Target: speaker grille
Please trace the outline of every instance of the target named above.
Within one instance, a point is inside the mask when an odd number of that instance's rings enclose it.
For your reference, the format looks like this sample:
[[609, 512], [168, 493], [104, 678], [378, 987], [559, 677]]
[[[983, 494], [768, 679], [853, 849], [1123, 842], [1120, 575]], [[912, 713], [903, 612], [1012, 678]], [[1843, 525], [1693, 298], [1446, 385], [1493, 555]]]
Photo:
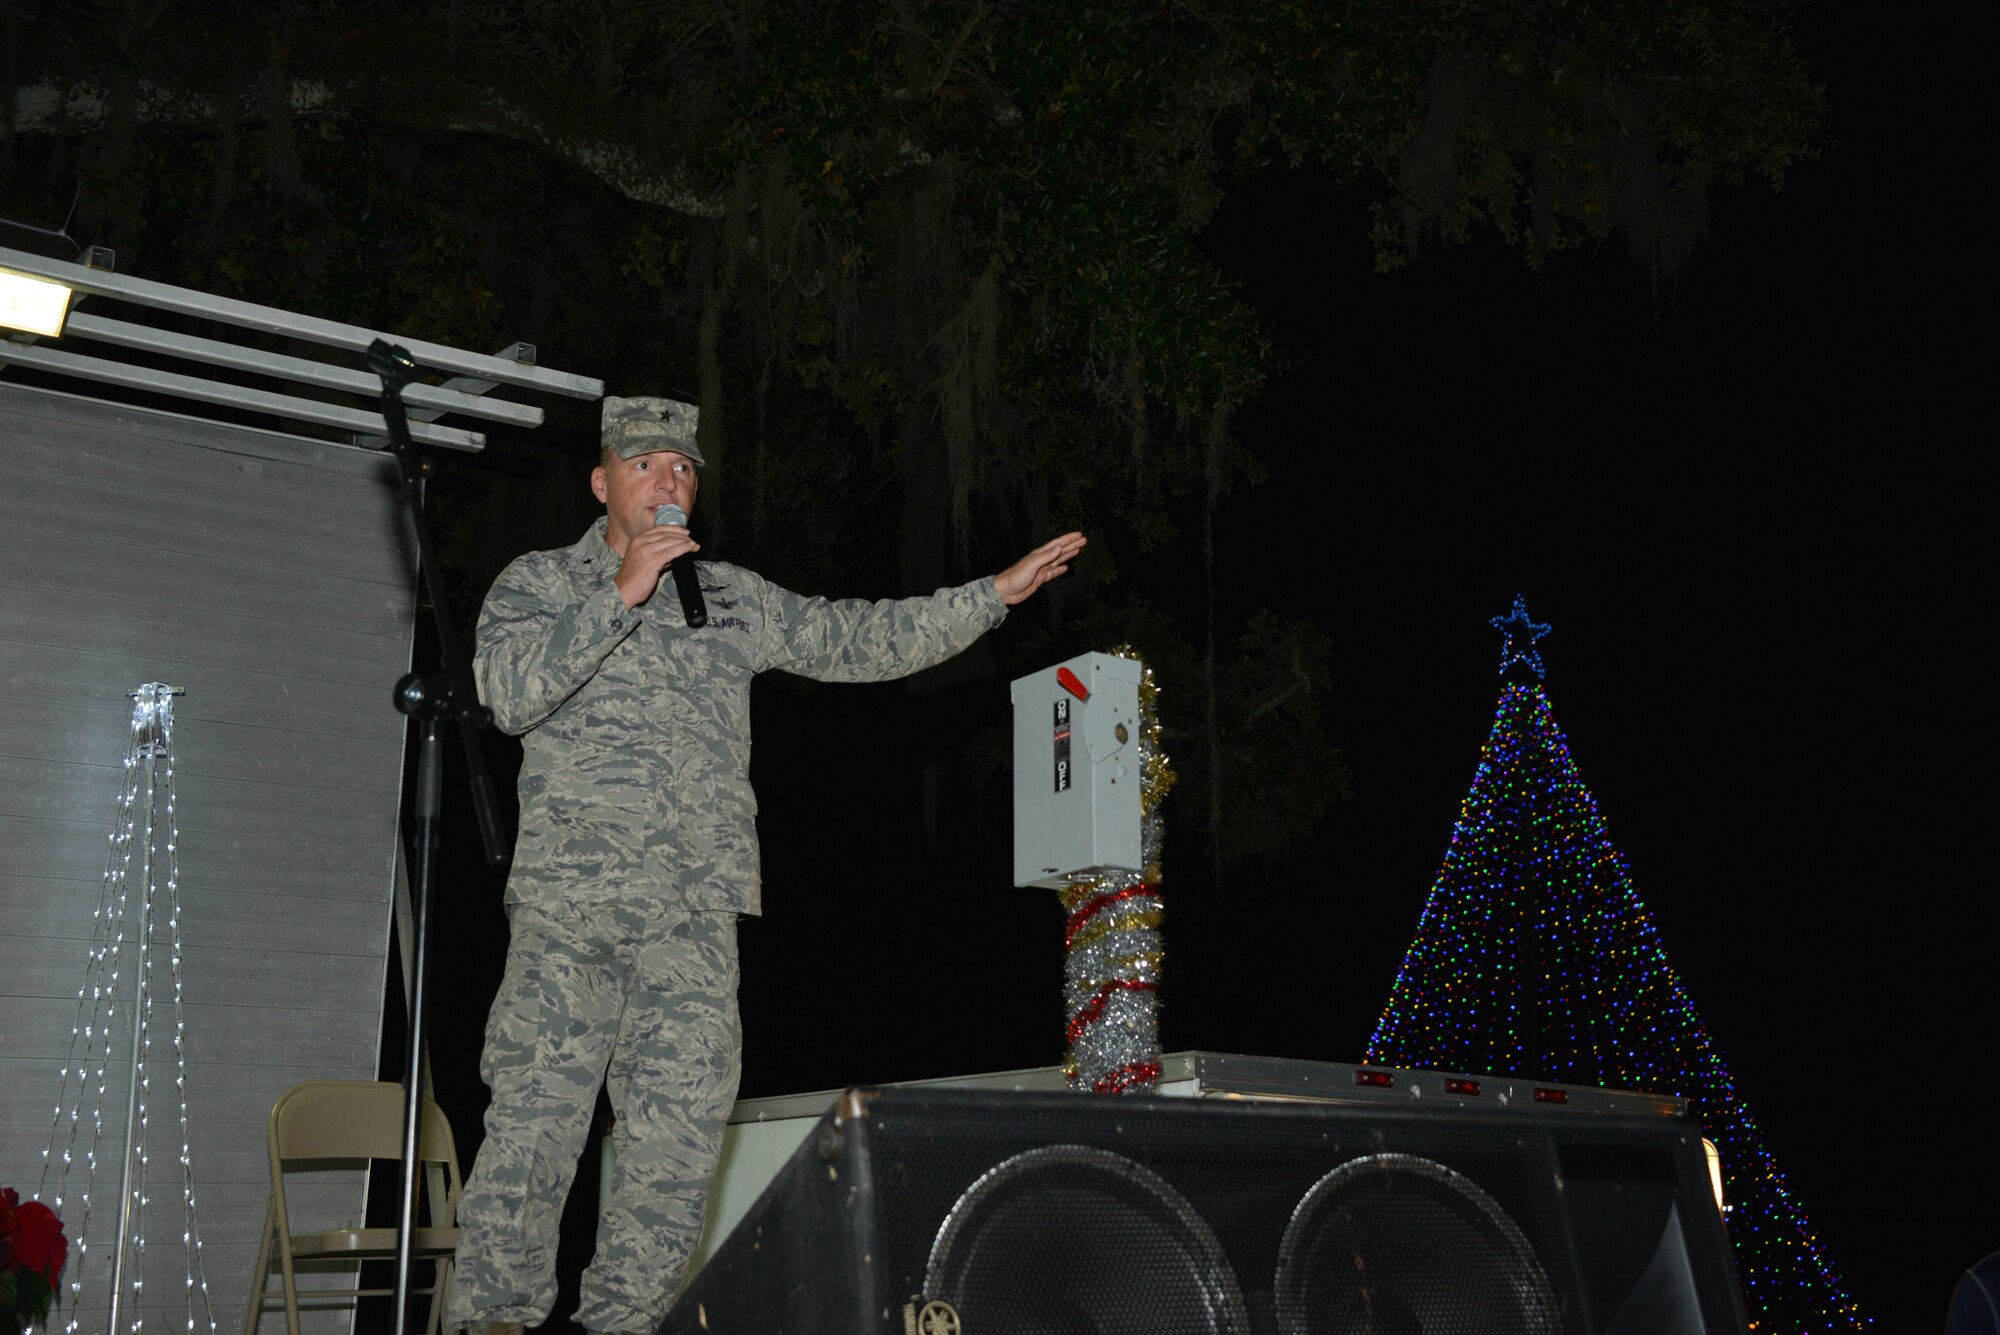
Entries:
[[[1549, 1145], [1521, 1120], [1467, 1112], [1439, 1119], [1418, 1108], [1371, 1109], [1365, 1120], [1342, 1108], [1067, 1098], [972, 1102], [947, 1119], [882, 1099], [866, 1122], [875, 1150], [869, 1170], [888, 1201], [876, 1264], [886, 1260], [891, 1293], [970, 1304], [1014, 1303], [1002, 1316], [966, 1317], [966, 1330], [1099, 1335], [1133, 1332], [1396, 1333], [1397, 1304], [1414, 1305], [1425, 1281], [1445, 1290], [1416, 1308], [1417, 1313], [1463, 1311], [1480, 1335], [1580, 1335], [1567, 1304], [1550, 1318], [1547, 1291], [1572, 1292]], [[1348, 1214], [1377, 1230], [1360, 1250], [1348, 1246], [1335, 1225]], [[1484, 1300], [1452, 1297], [1477, 1265], [1491, 1273]], [[1389, 1171], [1407, 1160], [1432, 1164], [1433, 1175]], [[1441, 1335], [1458, 1328], [1435, 1324], [1410, 1328]], [[1289, 1227], [1294, 1260], [1279, 1262]], [[1279, 1317], [1281, 1282], [1292, 1324]], [[1442, 1242], [1448, 1259], [1425, 1261]], [[1356, 1262], [1372, 1268], [1357, 1284]]]
[[1694, 1130], [1660, 1117], [1546, 1115], [1517, 1108], [1142, 1098], [891, 1088], [848, 1099], [797, 1152], [676, 1306], [662, 1335], [890, 1335], [955, 1326], [966, 1335], [1591, 1335], [1744, 1331], [1745, 1321]]
[[1559, 1323], [1548, 1279], [1521, 1230], [1486, 1192], [1465, 1176], [1427, 1158], [1391, 1152], [1351, 1160], [1323, 1176], [1300, 1201], [1280, 1243], [1274, 1288], [1283, 1335], [1553, 1335]]
[[1218, 1239], [1185, 1198], [1152, 1171], [1122, 1155], [1081, 1145], [1055, 1145], [1016, 1155], [988, 1170], [952, 1207], [931, 1249], [924, 1294], [953, 1304], [969, 1330], [1042, 1333], [1088, 1332], [1092, 1335], [1249, 1335], [1249, 1318]]

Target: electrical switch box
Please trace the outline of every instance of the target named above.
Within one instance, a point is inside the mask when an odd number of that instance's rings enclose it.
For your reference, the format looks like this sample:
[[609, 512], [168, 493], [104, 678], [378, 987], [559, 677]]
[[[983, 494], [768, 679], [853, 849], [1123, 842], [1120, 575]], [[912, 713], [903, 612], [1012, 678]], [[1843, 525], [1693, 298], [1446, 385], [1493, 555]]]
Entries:
[[1141, 871], [1141, 766], [1138, 701], [1143, 666], [1135, 660], [1093, 652], [1012, 682], [1015, 884], [1025, 887], [1058, 888], [1108, 871]]

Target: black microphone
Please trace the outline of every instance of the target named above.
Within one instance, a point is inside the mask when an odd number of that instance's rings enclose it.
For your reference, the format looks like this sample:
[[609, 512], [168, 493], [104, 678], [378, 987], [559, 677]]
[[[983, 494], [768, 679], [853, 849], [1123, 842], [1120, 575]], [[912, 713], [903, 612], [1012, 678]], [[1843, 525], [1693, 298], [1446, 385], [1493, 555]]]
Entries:
[[[706, 624], [707, 614], [692, 553], [685, 553], [668, 564], [678, 593], [686, 624], [689, 628], [700, 628]], [[678, 505], [666, 504], [656, 510], [654, 522], [655, 526], [667, 524], [686, 526], [688, 516]]]

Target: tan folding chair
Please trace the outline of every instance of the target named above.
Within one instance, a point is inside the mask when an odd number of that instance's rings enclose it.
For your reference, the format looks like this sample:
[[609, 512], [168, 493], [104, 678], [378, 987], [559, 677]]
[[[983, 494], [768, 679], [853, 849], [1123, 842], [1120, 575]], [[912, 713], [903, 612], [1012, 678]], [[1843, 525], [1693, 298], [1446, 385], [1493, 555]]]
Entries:
[[[285, 1191], [286, 1172], [342, 1166], [341, 1161], [387, 1159], [401, 1162], [404, 1088], [395, 1082], [316, 1080], [296, 1084], [278, 1097], [270, 1114], [267, 1139], [272, 1188], [260, 1250], [253, 1274], [244, 1335], [256, 1335], [257, 1324], [268, 1305], [283, 1301], [290, 1335], [300, 1335], [297, 1265], [301, 1262], [355, 1262], [355, 1288], [302, 1291], [307, 1302], [393, 1295], [393, 1288], [360, 1288], [360, 1262], [395, 1258], [397, 1227], [346, 1227], [294, 1234]], [[443, 1175], [443, 1201], [420, 1185], [412, 1261], [432, 1264], [431, 1286], [410, 1291], [431, 1296], [426, 1335], [439, 1332], [444, 1291], [461, 1234], [457, 1219], [461, 1182], [451, 1125], [434, 1102], [426, 1096], [419, 1113], [419, 1157], [423, 1165], [438, 1165]], [[282, 1294], [269, 1291], [269, 1268], [274, 1249], [282, 1271]]]

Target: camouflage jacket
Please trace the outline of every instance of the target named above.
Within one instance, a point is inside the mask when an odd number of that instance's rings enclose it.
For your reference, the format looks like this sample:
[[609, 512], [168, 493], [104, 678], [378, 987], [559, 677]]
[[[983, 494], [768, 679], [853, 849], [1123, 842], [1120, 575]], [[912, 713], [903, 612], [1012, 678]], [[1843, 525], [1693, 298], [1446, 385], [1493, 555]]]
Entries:
[[754, 796], [749, 782], [751, 678], [775, 668], [826, 681], [876, 681], [908, 675], [954, 656], [1003, 619], [1006, 610], [990, 578], [922, 597], [877, 602], [828, 600], [791, 593], [740, 566], [704, 561], [698, 565], [710, 622], [699, 631], [686, 628], [670, 587], [636, 609], [625, 608], [613, 581], [621, 558], [605, 543], [602, 518], [574, 546], [524, 555], [502, 571], [481, 609], [474, 666], [480, 695], [502, 729], [523, 739], [519, 828], [507, 897], [510, 902], [658, 893], [695, 908], [758, 912], [759, 885]]

